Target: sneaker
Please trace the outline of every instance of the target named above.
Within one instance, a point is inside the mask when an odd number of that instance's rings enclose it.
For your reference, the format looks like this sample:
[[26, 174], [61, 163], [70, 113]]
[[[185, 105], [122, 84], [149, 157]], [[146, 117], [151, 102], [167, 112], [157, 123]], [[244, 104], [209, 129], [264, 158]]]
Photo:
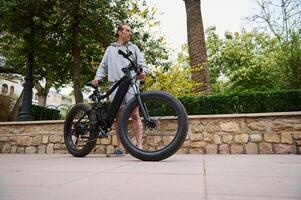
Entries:
[[124, 151], [120, 148], [116, 148], [113, 153], [110, 153], [105, 156], [110, 157], [117, 157], [124, 156], [125, 155]]

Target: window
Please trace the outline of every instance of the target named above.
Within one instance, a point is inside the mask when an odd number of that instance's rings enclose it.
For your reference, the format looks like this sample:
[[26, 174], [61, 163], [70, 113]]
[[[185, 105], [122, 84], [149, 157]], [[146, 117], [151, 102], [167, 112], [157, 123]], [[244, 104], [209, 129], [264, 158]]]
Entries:
[[14, 94], [14, 86], [10, 86], [10, 95]]
[[7, 84], [3, 84], [2, 86], [1, 93], [4, 94], [8, 93], [8, 85]]
[[38, 95], [39, 94], [35, 93], [34, 98], [34, 100], [38, 100]]

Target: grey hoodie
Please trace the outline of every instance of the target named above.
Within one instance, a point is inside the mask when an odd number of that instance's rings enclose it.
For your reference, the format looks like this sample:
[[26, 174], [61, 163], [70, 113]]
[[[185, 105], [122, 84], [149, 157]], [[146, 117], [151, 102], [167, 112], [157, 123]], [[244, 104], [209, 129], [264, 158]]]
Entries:
[[128, 50], [132, 52], [134, 57], [136, 60], [138, 65], [142, 66], [143, 69], [145, 73], [148, 73], [148, 69], [144, 63], [144, 59], [142, 54], [138, 47], [135, 45], [129, 42], [125, 45], [121, 45], [115, 42], [110, 45], [106, 50], [102, 60], [100, 64], [96, 73], [95, 79], [102, 79], [107, 76], [109, 82], [113, 83], [121, 79], [124, 75], [123, 71], [121, 69], [128, 66], [130, 62], [121, 55], [118, 52], [119, 49], [125, 52]]

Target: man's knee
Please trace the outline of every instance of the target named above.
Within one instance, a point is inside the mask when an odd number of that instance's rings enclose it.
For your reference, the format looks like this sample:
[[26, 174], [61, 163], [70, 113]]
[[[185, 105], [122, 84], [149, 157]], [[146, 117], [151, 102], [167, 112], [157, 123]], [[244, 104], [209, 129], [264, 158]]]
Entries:
[[140, 117], [139, 112], [133, 112], [131, 115], [132, 120], [135, 121], [140, 120]]

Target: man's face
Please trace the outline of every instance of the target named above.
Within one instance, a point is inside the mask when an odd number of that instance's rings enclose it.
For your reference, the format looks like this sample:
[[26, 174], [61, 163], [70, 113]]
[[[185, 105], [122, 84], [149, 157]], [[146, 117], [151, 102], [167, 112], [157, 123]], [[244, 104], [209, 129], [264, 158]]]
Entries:
[[131, 39], [131, 33], [132, 35], [130, 27], [126, 25], [125, 26], [124, 24], [123, 29], [122, 31], [119, 31], [119, 37], [122, 41], [127, 42]]

